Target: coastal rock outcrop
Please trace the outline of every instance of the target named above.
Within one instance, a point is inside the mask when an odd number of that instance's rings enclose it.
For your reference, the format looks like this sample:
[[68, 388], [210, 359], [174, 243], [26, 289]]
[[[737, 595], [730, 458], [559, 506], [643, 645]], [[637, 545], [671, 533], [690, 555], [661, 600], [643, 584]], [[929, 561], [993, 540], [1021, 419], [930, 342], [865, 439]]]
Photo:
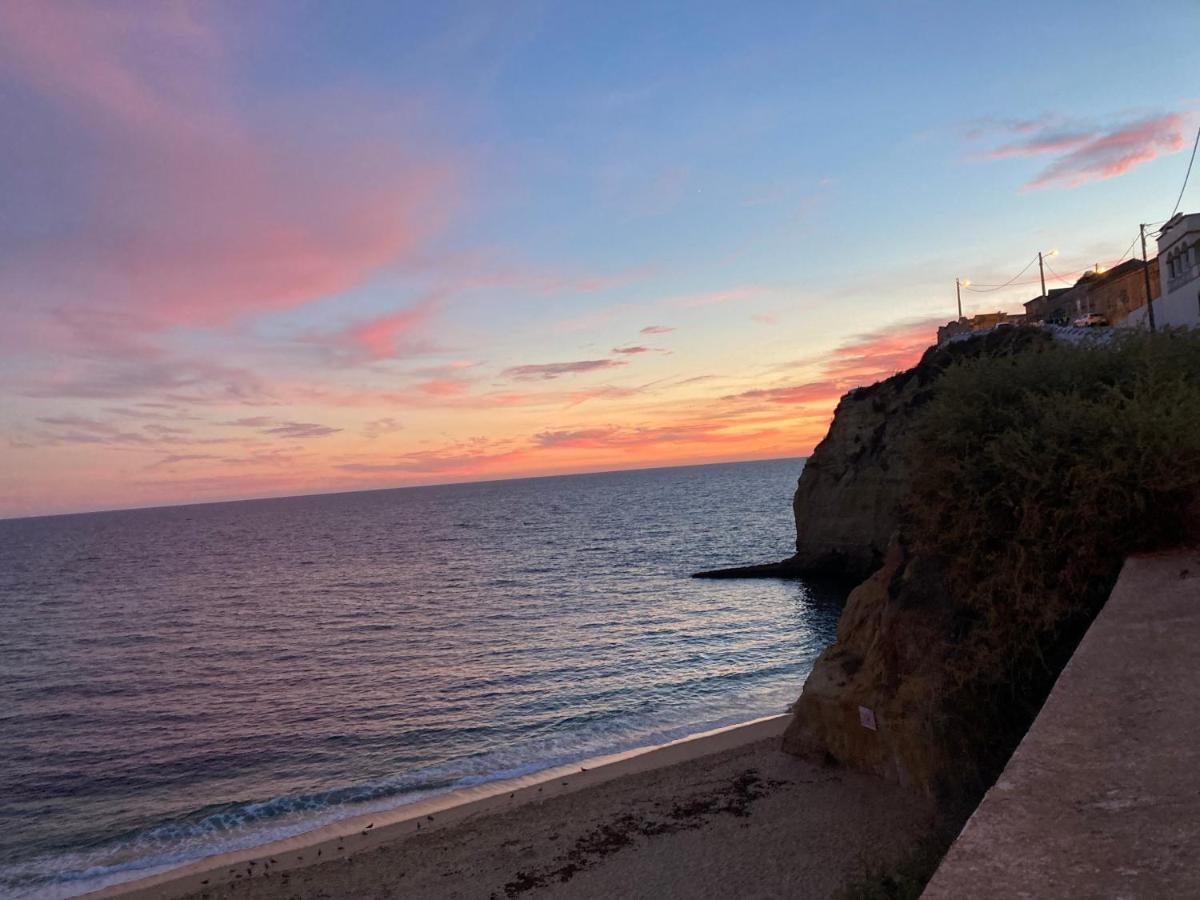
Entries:
[[785, 560], [695, 573], [698, 578], [741, 578], [825, 576], [857, 583], [871, 574], [882, 562], [888, 543], [898, 526], [907, 478], [903, 447], [915, 418], [914, 414], [929, 398], [931, 385], [950, 363], [965, 356], [990, 355], [1013, 352], [1013, 348], [1045, 337], [1018, 330], [988, 334], [967, 342], [928, 349], [916, 366], [870, 386], [852, 389], [840, 399], [826, 435], [807, 459], [792, 500], [796, 529], [796, 553]]
[[897, 526], [901, 496], [905, 482], [904, 463], [897, 450], [911, 421], [907, 407], [919, 402], [925, 373], [918, 367], [871, 386], [850, 391], [840, 401], [827, 434], [807, 460], [793, 498], [796, 533], [796, 554], [784, 563], [797, 572], [828, 574], [858, 580], [866, 577], [881, 564], [887, 544]]
[[952, 624], [945, 604], [930, 601], [936, 595], [933, 573], [921, 573], [919, 562], [910, 557], [898, 538], [890, 542], [881, 567], [851, 593], [837, 629], [837, 639], [818, 659], [793, 710], [794, 716], [783, 738], [784, 751], [814, 759], [831, 759], [928, 793], [937, 793], [940, 780], [954, 762], [946, 758], [945, 746], [931, 739], [946, 675], [943, 657]]
[[796, 526], [796, 554], [780, 565], [795, 573], [838, 576], [860, 581], [881, 566], [888, 544], [899, 523], [908, 478], [904, 447], [916, 419], [915, 412], [929, 400], [932, 385], [950, 364], [965, 357], [1007, 355], [1033, 343], [1050, 341], [1046, 336], [1025, 330], [1010, 329], [993, 332], [968, 341], [928, 349], [916, 366], [873, 385], [852, 390], [840, 400], [827, 433], [806, 462], [792, 501]]
[[918, 411], [931, 399], [936, 381], [952, 363], [964, 358], [1008, 356], [1050, 340], [1036, 331], [1009, 329], [926, 352], [917, 366], [872, 386], [850, 392], [840, 402], [828, 432], [807, 463], [794, 497], [798, 553], [781, 564], [796, 573], [819, 573], [866, 579], [850, 595], [838, 626], [836, 642], [824, 651], [808, 678], [783, 741], [785, 751], [818, 759], [831, 759], [935, 795], [963, 781], [956, 757], [962, 753], [962, 736], [945, 727], [945, 697], [950, 690], [947, 660], [956, 639], [955, 605], [946, 595], [943, 574], [933, 560], [911, 554], [902, 539], [911, 483], [906, 445], [919, 420]]

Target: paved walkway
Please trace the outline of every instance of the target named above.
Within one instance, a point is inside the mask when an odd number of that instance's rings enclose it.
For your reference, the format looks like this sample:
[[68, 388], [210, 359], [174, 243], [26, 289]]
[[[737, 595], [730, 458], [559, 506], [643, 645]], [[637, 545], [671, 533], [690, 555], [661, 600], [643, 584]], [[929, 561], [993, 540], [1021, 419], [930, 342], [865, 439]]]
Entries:
[[927, 900], [960, 900], [964, 898], [1200, 898], [1200, 550], [1127, 560], [1115, 590], [1058, 680], [1042, 710], [1002, 774], [965, 827], [922, 896]]

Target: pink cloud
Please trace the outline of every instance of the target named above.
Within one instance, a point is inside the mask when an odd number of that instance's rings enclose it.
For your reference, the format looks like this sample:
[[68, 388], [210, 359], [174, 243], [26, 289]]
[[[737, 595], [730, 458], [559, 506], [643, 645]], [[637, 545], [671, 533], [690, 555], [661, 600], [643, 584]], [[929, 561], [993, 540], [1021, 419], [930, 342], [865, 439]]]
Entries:
[[774, 403], [790, 404], [833, 403], [844, 393], [844, 388], [833, 382], [823, 381], [798, 385], [774, 388], [748, 390], [724, 399], [764, 399]]
[[463, 395], [467, 392], [472, 384], [471, 380], [456, 378], [435, 378], [418, 384], [417, 388], [424, 393], [437, 397], [451, 397]]
[[927, 349], [936, 342], [936, 330], [945, 320], [937, 318], [898, 323], [857, 336], [836, 348], [828, 357], [823, 366], [826, 375], [837, 379], [848, 388], [868, 384], [887, 378], [916, 364]]
[[942, 323], [941, 318], [898, 323], [853, 337], [814, 360], [805, 360], [802, 365], [806, 369], [816, 368], [820, 374], [819, 379], [796, 384], [784, 384], [758, 388], [727, 395], [720, 399], [740, 405], [733, 407], [741, 415], [745, 401], [762, 401], [774, 405], [799, 406], [819, 414], [827, 411], [830, 415], [839, 398], [852, 388], [877, 382], [915, 365], [936, 339], [936, 327]]
[[649, 325], [641, 329], [639, 333], [646, 335], [656, 335], [670, 333], [676, 329], [673, 327], [657, 325]]
[[392, 358], [400, 348], [400, 339], [428, 321], [442, 301], [441, 295], [433, 295], [408, 308], [353, 326], [342, 336], [334, 338], [334, 343], [346, 341], [363, 349], [374, 359]]
[[657, 352], [656, 349], [644, 346], [631, 346], [627, 347], [613, 348], [612, 352], [615, 354], [626, 355], [635, 355], [653, 352]]
[[253, 118], [238, 108], [225, 38], [184, 4], [58, 4], [16, 1], [0, 7], [0, 65], [37, 91], [66, 118], [69, 138], [90, 167], [84, 181], [65, 180], [72, 226], [33, 236], [21, 255], [25, 268], [8, 271], [14, 291], [25, 293], [36, 283], [40, 302], [131, 309], [165, 323], [223, 323], [250, 312], [286, 308], [353, 288], [388, 266], [411, 259], [426, 236], [437, 230], [453, 200], [456, 166], [408, 145], [384, 115], [372, 115], [368, 139], [360, 126], [367, 115], [353, 103], [316, 98], [301, 116], [289, 111], [256, 109]]
[[1023, 135], [1021, 139], [1001, 144], [986, 152], [985, 157], [991, 159], [1019, 157], [1056, 157], [1040, 173], [1023, 186], [1026, 191], [1054, 187], [1074, 188], [1090, 182], [1118, 177], [1144, 163], [1186, 148], [1183, 132], [1186, 122], [1180, 113], [1167, 113], [1122, 123], [1105, 128], [1075, 127], [1049, 118], [997, 127], [1004, 132]]

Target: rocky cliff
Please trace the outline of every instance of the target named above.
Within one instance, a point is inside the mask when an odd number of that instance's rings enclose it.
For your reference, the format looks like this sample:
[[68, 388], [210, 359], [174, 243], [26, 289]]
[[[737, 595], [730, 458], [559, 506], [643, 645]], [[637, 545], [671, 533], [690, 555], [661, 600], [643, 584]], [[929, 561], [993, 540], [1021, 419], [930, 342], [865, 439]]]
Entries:
[[803, 756], [836, 760], [933, 794], [964, 781], [957, 757], [963, 752], [961, 737], [944, 728], [944, 698], [949, 688], [947, 656], [955, 642], [955, 605], [947, 600], [942, 573], [931, 559], [914, 557], [904, 545], [902, 524], [911, 481], [906, 446], [922, 409], [948, 365], [965, 357], [1006, 356], [1047, 341], [1037, 333], [1009, 329], [941, 349], [930, 348], [916, 367], [872, 386], [851, 392], [841, 400], [827, 435], [807, 462], [794, 498], [798, 553], [780, 565], [797, 572], [820, 572], [866, 579], [849, 595], [835, 641], [817, 661], [794, 708], [796, 714], [784, 738], [783, 749]]
[[794, 717], [783, 739], [783, 750], [800, 756], [844, 763], [927, 793], [939, 793], [954, 762], [940, 743], [932, 739], [946, 680], [945, 651], [952, 624], [946, 606], [933, 601], [932, 576], [925, 577], [897, 538], [890, 542], [881, 567], [851, 593], [838, 626], [837, 639], [818, 659], [793, 710]]
[[931, 377], [930, 366], [919, 366], [875, 385], [850, 391], [840, 401], [829, 429], [806, 462], [793, 499], [797, 535], [796, 554], [784, 563], [797, 572], [826, 574], [862, 580], [879, 566], [898, 521], [899, 501], [905, 481], [903, 458], [896, 452], [912, 419], [909, 409], [922, 401], [922, 388]]
[[1003, 355], [1047, 339], [1036, 333], [1010, 328], [942, 348], [931, 347], [916, 366], [879, 383], [850, 391], [840, 400], [827, 434], [806, 462], [793, 499], [797, 536], [795, 555], [781, 564], [796, 573], [818, 573], [862, 580], [878, 568], [899, 521], [905, 488], [908, 482], [904, 448], [919, 409], [929, 400], [932, 386], [947, 366], [962, 358]]
[[796, 554], [782, 561], [701, 572], [694, 576], [703, 578], [792, 577], [808, 575], [829, 576], [858, 583], [878, 568], [898, 523], [907, 474], [902, 450], [918, 409], [929, 399], [931, 386], [950, 363], [965, 356], [1002, 353], [1038, 337], [1010, 329], [944, 348], [931, 347], [916, 366], [873, 385], [852, 390], [841, 398], [826, 435], [806, 461], [792, 501], [796, 526]]

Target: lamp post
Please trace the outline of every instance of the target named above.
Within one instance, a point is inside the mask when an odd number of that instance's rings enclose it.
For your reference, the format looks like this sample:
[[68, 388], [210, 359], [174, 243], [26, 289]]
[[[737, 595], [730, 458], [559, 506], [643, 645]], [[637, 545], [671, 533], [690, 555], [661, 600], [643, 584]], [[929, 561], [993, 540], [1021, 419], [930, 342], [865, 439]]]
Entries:
[[[1043, 298], [1047, 296], [1044, 273], [1044, 263], [1043, 252], [1039, 250], [1038, 255], [1039, 269], [1041, 284], [1041, 294]], [[1057, 256], [1059, 251], [1056, 248], [1044, 254], [1046, 258], [1051, 258]]]
[[1149, 329], [1152, 333], [1156, 331], [1156, 325], [1153, 304], [1153, 299], [1151, 296], [1151, 288], [1145, 231], [1147, 226], [1144, 224], [1140, 224], [1140, 236], [1143, 255], [1143, 270], [1144, 282], [1147, 299], [1147, 313]]
[[969, 287], [971, 283], [969, 279], [964, 279], [956, 278], [956, 294], [958, 309], [958, 319], [962, 320], [963, 316], [961, 300], [961, 289], [964, 287]]

